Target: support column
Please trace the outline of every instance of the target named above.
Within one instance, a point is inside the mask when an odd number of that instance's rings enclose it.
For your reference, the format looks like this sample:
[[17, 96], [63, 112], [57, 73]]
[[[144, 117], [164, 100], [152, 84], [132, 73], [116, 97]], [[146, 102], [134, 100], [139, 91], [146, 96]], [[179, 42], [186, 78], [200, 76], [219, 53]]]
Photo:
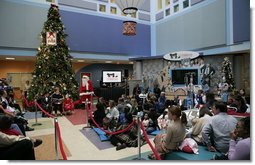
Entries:
[[135, 76], [134, 79], [137, 80], [141, 80], [142, 78], [142, 62], [140, 61], [136, 61], [135, 64], [136, 65], [135, 68], [134, 73], [135, 71], [134, 76]]

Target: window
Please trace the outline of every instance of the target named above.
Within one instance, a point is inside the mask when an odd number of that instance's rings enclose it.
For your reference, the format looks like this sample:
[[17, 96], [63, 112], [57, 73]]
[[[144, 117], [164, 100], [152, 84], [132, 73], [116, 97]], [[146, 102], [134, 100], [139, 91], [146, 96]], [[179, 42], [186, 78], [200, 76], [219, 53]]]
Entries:
[[168, 6], [170, 4], [170, 0], [165, 0], [165, 6]]
[[162, 0], [158, 0], [158, 10], [161, 10], [162, 8]]
[[185, 8], [189, 7], [189, 0], [184, 0], [183, 3], [183, 8]]
[[116, 7], [111, 7], [110, 11], [112, 15], [113, 14], [117, 14], [117, 10]]
[[178, 12], [179, 10], [179, 5], [175, 5], [174, 8], [174, 12]]
[[99, 11], [102, 12], [106, 12], [106, 6], [105, 5], [101, 5], [100, 3], [99, 7]]
[[170, 14], [170, 9], [166, 9], [165, 12], [165, 16], [171, 15]]
[[136, 13], [132, 13], [134, 14], [131, 14], [131, 17], [136, 18]]

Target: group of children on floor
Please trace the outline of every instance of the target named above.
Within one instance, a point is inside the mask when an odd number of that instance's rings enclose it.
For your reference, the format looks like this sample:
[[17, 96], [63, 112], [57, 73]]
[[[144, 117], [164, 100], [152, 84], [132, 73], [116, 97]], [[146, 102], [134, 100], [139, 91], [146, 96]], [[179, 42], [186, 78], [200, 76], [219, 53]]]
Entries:
[[[156, 152], [164, 159], [165, 154], [175, 151], [185, 138], [193, 138], [197, 144], [207, 146], [209, 152], [219, 151], [222, 155], [215, 156], [214, 159], [228, 159], [232, 160], [236, 159], [241, 160], [250, 160], [250, 117], [243, 118], [239, 121], [231, 115], [228, 115], [228, 107], [236, 107], [236, 111], [242, 113], [247, 112], [248, 105], [245, 110], [240, 110], [244, 107], [243, 103], [247, 103], [249, 101], [244, 101], [240, 94], [230, 98], [229, 102], [225, 103], [215, 99], [215, 95], [209, 92], [205, 95], [201, 92], [195, 96], [194, 108], [199, 108], [199, 116], [191, 121], [193, 130], [187, 134], [187, 127], [188, 119], [182, 108], [178, 99], [172, 100], [168, 100], [163, 91], [158, 97], [152, 92], [144, 99], [139, 99], [139, 97], [133, 97], [129, 98], [124, 95], [119, 98], [117, 104], [112, 100], [110, 100], [108, 105], [100, 98], [97, 105], [97, 110], [94, 112], [93, 117], [98, 124], [104, 129], [114, 131], [119, 131], [124, 129], [131, 123], [133, 114], [141, 116], [141, 120], [148, 134], [155, 130], [160, 130], [161, 133], [154, 138]], [[112, 135], [110, 137], [110, 141], [115, 145], [117, 150], [132, 146], [130, 143], [131, 139], [135, 142], [133, 146], [137, 146], [137, 138], [131, 138], [132, 133], [128, 132], [124, 133]], [[147, 157], [151, 159], [155, 159], [155, 155], [151, 154]], [[248, 149], [239, 154], [238, 150], [244, 150], [244, 147], [248, 147]], [[141, 136], [142, 145], [146, 143], [143, 136]], [[90, 125], [94, 124], [90, 118]]]

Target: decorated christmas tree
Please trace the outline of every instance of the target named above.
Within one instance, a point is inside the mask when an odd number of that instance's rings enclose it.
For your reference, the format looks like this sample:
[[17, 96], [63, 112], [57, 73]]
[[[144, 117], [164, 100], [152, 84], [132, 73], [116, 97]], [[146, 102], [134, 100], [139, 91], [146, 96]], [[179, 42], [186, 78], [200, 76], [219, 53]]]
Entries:
[[223, 63], [222, 61], [222, 65], [221, 72], [224, 77], [225, 75], [226, 82], [227, 82], [229, 86], [229, 90], [232, 91], [235, 87], [233, 75], [232, 69], [232, 65], [228, 57], [225, 57]]
[[41, 35], [42, 40], [39, 48], [36, 57], [35, 69], [32, 74], [33, 76], [31, 86], [28, 91], [28, 97], [30, 101], [41, 96], [46, 93], [52, 94], [54, 92], [54, 88], [58, 86], [60, 90], [63, 95], [68, 94], [74, 99], [78, 99], [78, 84], [74, 76], [74, 72], [72, 67], [71, 58], [72, 58], [69, 53], [69, 49], [65, 41], [67, 34], [64, 33], [64, 26], [61, 20], [61, 17], [59, 11], [58, 6], [52, 4], [48, 12], [47, 20], [44, 24], [43, 29]]

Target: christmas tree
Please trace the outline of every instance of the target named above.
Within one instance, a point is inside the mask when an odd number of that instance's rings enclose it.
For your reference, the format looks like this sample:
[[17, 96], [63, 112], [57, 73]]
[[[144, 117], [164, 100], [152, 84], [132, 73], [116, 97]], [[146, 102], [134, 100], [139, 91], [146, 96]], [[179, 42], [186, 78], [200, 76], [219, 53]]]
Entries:
[[225, 75], [226, 82], [227, 82], [229, 86], [229, 90], [231, 91], [235, 88], [233, 75], [232, 70], [232, 66], [230, 61], [228, 57], [225, 57], [223, 63], [222, 61], [222, 65], [221, 72], [224, 77]]
[[56, 86], [60, 87], [60, 90], [63, 95], [68, 94], [75, 100], [78, 99], [78, 84], [74, 76], [74, 72], [72, 67], [71, 58], [72, 58], [69, 53], [69, 49], [65, 41], [67, 34], [64, 33], [64, 26], [61, 21], [61, 17], [59, 11], [58, 6], [52, 4], [48, 12], [47, 20], [44, 24], [43, 29], [41, 35], [42, 40], [39, 48], [36, 57], [35, 69], [32, 74], [33, 76], [31, 86], [28, 91], [28, 97], [30, 101], [41, 96], [46, 93], [52, 94]]

